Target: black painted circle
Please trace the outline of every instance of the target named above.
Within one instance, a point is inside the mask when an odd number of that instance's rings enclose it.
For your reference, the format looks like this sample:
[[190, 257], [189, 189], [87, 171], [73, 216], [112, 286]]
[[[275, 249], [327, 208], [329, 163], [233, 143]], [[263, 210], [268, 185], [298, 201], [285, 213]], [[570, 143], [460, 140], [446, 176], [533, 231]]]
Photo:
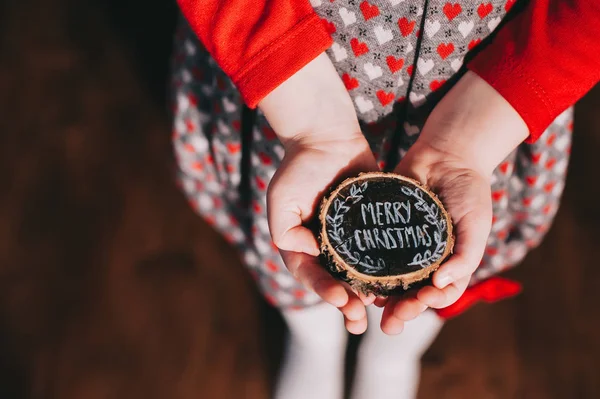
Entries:
[[431, 196], [415, 184], [395, 178], [379, 176], [355, 181], [342, 188], [331, 201], [326, 216], [326, 233], [331, 246], [344, 262], [361, 273], [374, 276], [388, 276], [405, 274], [419, 270], [432, 264], [444, 255], [448, 239], [448, 227], [443, 212]]

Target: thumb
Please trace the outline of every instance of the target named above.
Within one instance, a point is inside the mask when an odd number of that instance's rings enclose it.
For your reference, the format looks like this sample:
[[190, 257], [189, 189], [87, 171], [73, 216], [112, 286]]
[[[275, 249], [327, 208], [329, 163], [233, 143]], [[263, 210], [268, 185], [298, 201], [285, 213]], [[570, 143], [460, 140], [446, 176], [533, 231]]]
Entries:
[[312, 231], [302, 225], [302, 219], [301, 210], [297, 208], [287, 207], [281, 204], [276, 200], [270, 200], [267, 209], [270, 230], [272, 239], [275, 245], [281, 250], [297, 252], [302, 252], [314, 256], [318, 256], [320, 252], [317, 241]]

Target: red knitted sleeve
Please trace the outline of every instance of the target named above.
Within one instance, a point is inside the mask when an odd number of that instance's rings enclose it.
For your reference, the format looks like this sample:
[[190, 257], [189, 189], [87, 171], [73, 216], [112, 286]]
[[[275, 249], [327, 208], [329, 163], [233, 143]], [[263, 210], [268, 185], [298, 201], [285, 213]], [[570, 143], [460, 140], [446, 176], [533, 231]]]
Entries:
[[332, 41], [326, 28], [307, 0], [178, 0], [178, 4], [191, 27], [222, 69], [233, 81], [247, 104], [252, 108], [276, 87], [328, 48]]
[[468, 64], [468, 68], [479, 75], [497, 90], [516, 110], [528, 125], [530, 132], [529, 142], [535, 141], [547, 127], [559, 114], [578, 100], [600, 80], [600, 0], [532, 0], [518, 15], [501, 28], [488, 47], [484, 49]]

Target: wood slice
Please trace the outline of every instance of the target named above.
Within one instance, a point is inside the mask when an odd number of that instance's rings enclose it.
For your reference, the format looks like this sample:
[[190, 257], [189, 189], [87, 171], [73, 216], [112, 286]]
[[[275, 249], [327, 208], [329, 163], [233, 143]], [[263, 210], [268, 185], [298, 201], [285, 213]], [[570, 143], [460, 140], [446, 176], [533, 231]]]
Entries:
[[431, 274], [446, 260], [452, 251], [454, 242], [452, 221], [437, 196], [420, 183], [412, 179], [392, 173], [372, 172], [345, 180], [322, 201], [319, 217], [321, 254], [322, 262], [332, 275], [347, 282], [354, 288], [366, 294], [386, 295], [399, 294], [411, 288], [429, 283]]

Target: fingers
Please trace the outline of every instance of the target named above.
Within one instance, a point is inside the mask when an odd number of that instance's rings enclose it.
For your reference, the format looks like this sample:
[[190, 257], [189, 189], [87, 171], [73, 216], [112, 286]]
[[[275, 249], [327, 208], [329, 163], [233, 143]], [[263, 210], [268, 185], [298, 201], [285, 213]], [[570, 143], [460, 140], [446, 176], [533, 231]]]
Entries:
[[438, 309], [447, 307], [451, 305], [459, 299], [466, 289], [470, 280], [470, 275], [448, 285], [442, 289], [437, 288], [433, 286], [427, 286], [420, 289], [417, 294], [417, 299], [422, 303], [429, 307]]
[[318, 295], [326, 302], [339, 308], [345, 306], [349, 300], [349, 294], [342, 284], [336, 280], [317, 262], [317, 258], [304, 253], [287, 251], [280, 251], [285, 264], [294, 277], [302, 284], [313, 291]]
[[433, 282], [434, 286], [440, 289], [471, 275], [477, 268], [482, 258], [485, 249], [491, 226], [491, 212], [484, 207], [480, 210], [474, 210], [464, 215], [461, 219], [456, 222], [456, 244], [454, 249], [454, 253], [446, 263], [442, 264], [438, 270], [433, 274]]
[[427, 309], [429, 307], [414, 297], [408, 298], [391, 298], [386, 305], [382, 316], [381, 327], [383, 332], [389, 335], [393, 335], [401, 333], [404, 327], [404, 323], [414, 319]]
[[388, 297], [377, 297], [374, 302], [374, 305], [381, 308], [385, 306], [388, 301]]
[[302, 284], [306, 287], [312, 290], [326, 302], [338, 308], [344, 316], [346, 328], [351, 334], [361, 334], [367, 329], [367, 316], [365, 306], [362, 299], [348, 288], [341, 282], [334, 279], [322, 266], [318, 264], [316, 258], [306, 254], [302, 253], [287, 251], [281, 251], [284, 262], [294, 277]]
[[302, 225], [302, 220], [300, 211], [285, 210], [287, 211], [273, 209], [270, 207], [268, 213], [269, 227], [273, 241], [279, 249], [288, 251], [301, 252], [314, 256], [318, 256], [320, 252], [318, 244], [314, 235], [310, 230]]
[[364, 333], [366, 331], [368, 322], [366, 317], [363, 318], [357, 321], [353, 321], [346, 318], [345, 319], [345, 326], [348, 332], [355, 335], [359, 335]]
[[386, 306], [383, 311], [380, 326], [381, 330], [386, 334], [391, 335], [395, 335], [399, 334], [403, 331], [404, 327], [404, 321], [395, 316], [394, 311], [392, 306]]
[[367, 315], [365, 306], [362, 301], [358, 296], [352, 295], [353, 293], [349, 291], [349, 299], [346, 305], [340, 308], [340, 310], [344, 316], [345, 326], [349, 333], [359, 335], [365, 332], [367, 328]]
[[374, 294], [370, 294], [366, 295], [361, 292], [356, 292], [356, 293], [366, 307], [374, 303], [377, 298]]

